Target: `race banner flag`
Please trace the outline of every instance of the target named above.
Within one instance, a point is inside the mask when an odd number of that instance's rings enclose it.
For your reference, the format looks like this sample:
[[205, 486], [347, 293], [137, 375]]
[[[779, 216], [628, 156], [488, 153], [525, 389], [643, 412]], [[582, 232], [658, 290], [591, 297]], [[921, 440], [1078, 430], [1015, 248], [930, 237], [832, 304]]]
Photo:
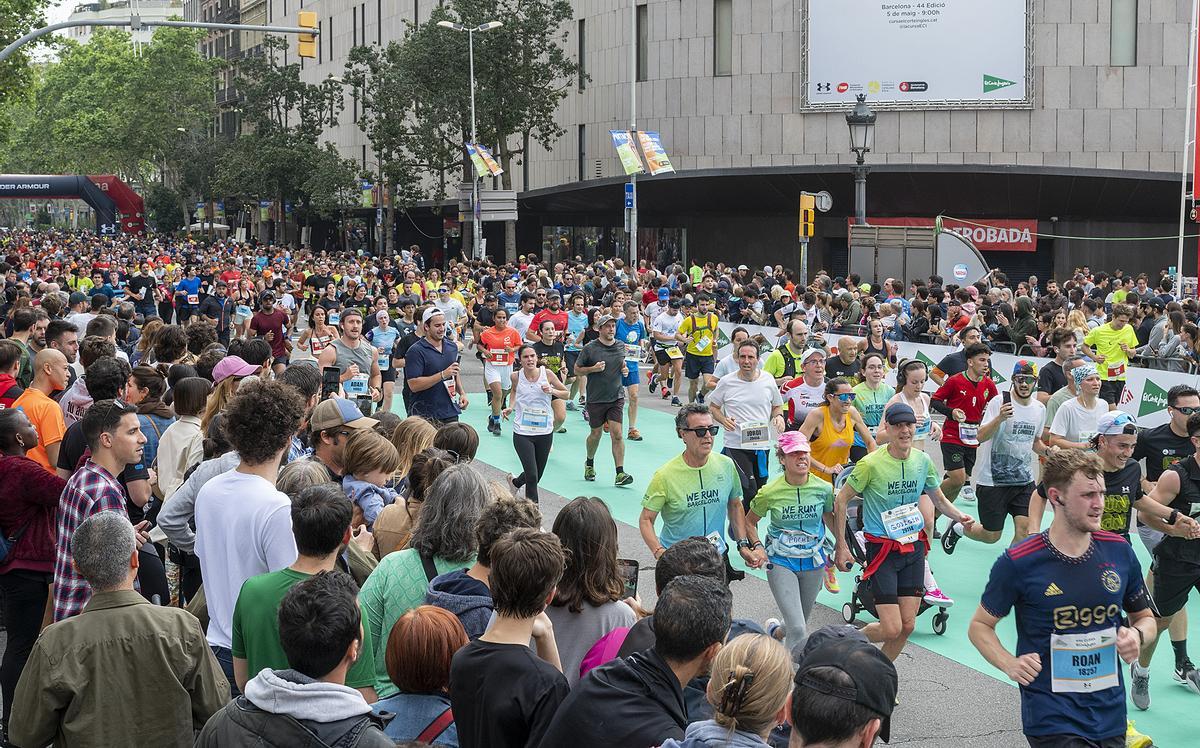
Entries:
[[225, 218], [225, 207], [223, 201], [216, 201], [215, 206], [215, 213], [216, 221], [220, 222], [224, 222]]
[[373, 207], [373, 186], [371, 182], [367, 180], [360, 180], [360, 187], [361, 192], [360, 199], [360, 207], [367, 208]]
[[475, 145], [471, 143], [465, 143], [466, 149], [476, 171], [477, 177], [482, 178], [488, 175], [488, 168]]
[[488, 149], [481, 145], [475, 144], [476, 149], [486, 165], [491, 176], [495, 177], [502, 174], [503, 170]]
[[270, 220], [270, 214], [271, 202], [267, 200], [259, 200], [259, 213], [260, 221], [264, 222]]
[[629, 131], [611, 130], [610, 134], [626, 175], [644, 173], [644, 169], [633, 145]]
[[675, 171], [671, 164], [663, 146], [658, 132], [639, 131], [638, 135], [643, 155], [651, 175]]
[[196, 218], [197, 222], [203, 222], [205, 219], [205, 202], [196, 202]]

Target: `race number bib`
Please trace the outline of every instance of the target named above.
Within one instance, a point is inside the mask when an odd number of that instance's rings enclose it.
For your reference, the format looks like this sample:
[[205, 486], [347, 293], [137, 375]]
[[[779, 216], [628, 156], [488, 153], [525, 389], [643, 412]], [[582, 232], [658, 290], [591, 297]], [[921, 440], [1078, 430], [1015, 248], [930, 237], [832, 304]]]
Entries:
[[978, 424], [971, 424], [961, 423], [959, 426], [959, 436], [964, 446], [978, 446]]
[[237, 322], [243, 322], [252, 316], [252, 310], [250, 306], [246, 305], [237, 305], [235, 308], [235, 317], [237, 318]]
[[507, 362], [507, 352], [503, 349], [489, 349], [488, 354], [489, 362], [494, 365], [505, 365]]
[[683, 352], [676, 346], [672, 346], [665, 349], [668, 357], [673, 360], [683, 359]]
[[189, 294], [187, 297], [187, 303], [194, 306], [199, 304], [199, 298], [198, 294]]
[[549, 428], [550, 424], [550, 415], [546, 409], [538, 408], [524, 408], [518, 421], [520, 425], [524, 430], [535, 431], [543, 431]]
[[884, 511], [881, 516], [882, 523], [889, 538], [903, 544], [909, 544], [917, 541], [925, 523], [923, 516], [918, 509], [918, 505], [914, 503], [905, 505]]
[[705, 536], [708, 541], [716, 548], [719, 553], [723, 551], [723, 545], [721, 537], [719, 533], [714, 531]]
[[390, 355], [383, 349], [377, 349], [378, 353], [377, 360], [378, 366], [381, 371], [386, 371], [390, 369]]
[[713, 339], [707, 333], [698, 337], [696, 341], [696, 349], [702, 353], [707, 353], [709, 350]]
[[1124, 364], [1117, 365], [1107, 365], [1107, 376], [1110, 380], [1124, 375], [1126, 368]]
[[741, 424], [739, 430], [741, 449], [752, 450], [770, 449], [771, 444], [768, 421], [748, 421]]
[[916, 427], [914, 433], [914, 440], [922, 440], [928, 438], [931, 432], [932, 420], [926, 415], [918, 415]]
[[457, 396], [457, 386], [455, 378], [451, 377], [450, 379], [443, 380], [443, 384], [452, 400]]
[[1056, 693], [1091, 693], [1119, 686], [1116, 644], [1117, 638], [1117, 628], [1110, 628], [1100, 631], [1075, 634], [1051, 634], [1051, 679], [1052, 691]]
[[640, 344], [630, 343], [625, 343], [625, 360], [632, 363], [636, 363], [640, 361], [641, 349]]
[[330, 325], [336, 325], [340, 322], [340, 317], [339, 313], [335, 312], [329, 312], [328, 317], [328, 321]]
[[343, 385], [345, 393], [350, 396], [369, 395], [369, 376], [366, 374], [359, 374], [345, 381]]
[[798, 530], [782, 530], [779, 535], [768, 537], [768, 553], [771, 555], [790, 558], [810, 558], [820, 553], [824, 538]]

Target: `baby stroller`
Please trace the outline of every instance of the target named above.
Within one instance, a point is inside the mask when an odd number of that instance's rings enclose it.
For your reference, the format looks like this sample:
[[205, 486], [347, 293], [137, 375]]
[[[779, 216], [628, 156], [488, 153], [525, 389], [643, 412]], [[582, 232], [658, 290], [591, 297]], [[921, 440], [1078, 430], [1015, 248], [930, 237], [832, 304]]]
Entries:
[[[849, 502], [847, 512], [847, 523], [844, 529], [845, 539], [855, 562], [861, 570], [866, 567], [866, 547], [861, 535], [863, 527], [861, 516], [863, 501], [860, 496]], [[851, 600], [843, 605], [842, 612], [843, 620], [849, 624], [854, 623], [859, 613], [864, 611], [877, 618], [872, 586], [862, 576], [861, 572], [855, 576]], [[932, 630], [937, 635], [944, 635], [949, 615], [947, 607], [938, 607], [932, 621]], [[848, 466], [836, 478], [834, 485], [835, 493], [839, 490], [853, 468]], [[932, 606], [922, 598], [918, 612], [918, 617]]]

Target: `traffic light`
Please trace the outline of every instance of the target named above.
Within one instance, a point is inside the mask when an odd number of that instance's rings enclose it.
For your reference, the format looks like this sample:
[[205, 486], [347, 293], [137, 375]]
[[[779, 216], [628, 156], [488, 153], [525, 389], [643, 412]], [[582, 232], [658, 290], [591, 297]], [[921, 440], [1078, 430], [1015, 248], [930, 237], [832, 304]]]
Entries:
[[[316, 58], [316, 38], [314, 34], [300, 34], [298, 37], [298, 55], [302, 58]], [[299, 11], [298, 16], [298, 26], [313, 29], [317, 28], [317, 16], [315, 12], [311, 11]]]
[[800, 238], [805, 239], [811, 238], [814, 234], [816, 205], [815, 207], [815, 195], [806, 192], [802, 192], [800, 198], [800, 213], [799, 234]]

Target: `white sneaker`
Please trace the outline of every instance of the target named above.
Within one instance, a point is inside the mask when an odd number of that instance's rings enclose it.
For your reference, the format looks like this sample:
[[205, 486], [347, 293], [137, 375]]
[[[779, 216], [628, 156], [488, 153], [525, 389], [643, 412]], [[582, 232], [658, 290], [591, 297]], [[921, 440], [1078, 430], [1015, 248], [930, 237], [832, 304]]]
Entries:
[[944, 608], [948, 608], [954, 606], [954, 600], [945, 595], [940, 589], [935, 587], [931, 589], [927, 589], [923, 596], [924, 601], [931, 606]]
[[772, 617], [767, 619], [764, 623], [764, 628], [767, 634], [773, 638], [780, 641], [784, 640], [784, 627], [780, 619]]
[[958, 496], [958, 499], [966, 503], [976, 503], [976, 495], [974, 487], [968, 483], [962, 487]]
[[1148, 668], [1141, 667], [1137, 661], [1130, 663], [1130, 697], [1136, 708], [1143, 711], [1147, 710], [1151, 703], [1149, 688], [1150, 673]]

